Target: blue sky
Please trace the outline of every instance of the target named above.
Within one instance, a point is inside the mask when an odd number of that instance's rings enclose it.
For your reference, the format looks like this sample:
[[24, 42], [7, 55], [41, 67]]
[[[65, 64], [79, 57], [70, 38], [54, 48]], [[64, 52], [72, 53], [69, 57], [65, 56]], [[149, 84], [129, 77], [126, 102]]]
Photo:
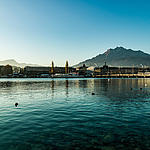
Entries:
[[135, 49], [150, 53], [150, 1], [148, 0], [0, 0], [0, 60], [10, 59], [14, 59], [20, 62], [33, 63], [44, 65], [49, 65], [53, 59], [56, 66], [63, 66], [68, 59], [70, 66], [84, 60], [92, 57], [107, 50], [109, 48], [114, 48], [118, 46]]

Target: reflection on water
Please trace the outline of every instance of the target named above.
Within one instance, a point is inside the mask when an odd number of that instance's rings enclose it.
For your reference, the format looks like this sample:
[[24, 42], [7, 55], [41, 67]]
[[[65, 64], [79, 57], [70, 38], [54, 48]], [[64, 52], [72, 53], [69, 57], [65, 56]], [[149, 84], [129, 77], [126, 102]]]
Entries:
[[[110, 150], [119, 149], [132, 150], [149, 149], [150, 147], [150, 79], [8, 79], [0, 79], [0, 109], [1, 107], [0, 116], [0, 149], [4, 150], [8, 149], [12, 150], [21, 149], [38, 149], [42, 150], [55, 149], [95, 149]], [[20, 105], [16, 108], [14, 105], [16, 101]], [[95, 95], [90, 94], [95, 92]]]

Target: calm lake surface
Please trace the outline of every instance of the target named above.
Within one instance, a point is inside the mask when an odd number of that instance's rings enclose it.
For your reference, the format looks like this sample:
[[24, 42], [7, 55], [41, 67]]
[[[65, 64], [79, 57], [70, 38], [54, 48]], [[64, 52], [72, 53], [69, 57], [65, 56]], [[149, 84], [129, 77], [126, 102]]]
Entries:
[[[0, 79], [0, 150], [44, 150], [75, 149], [79, 149], [83, 150], [86, 149], [117, 150], [145, 150], [150, 149], [150, 79]], [[18, 108], [14, 105], [17, 101], [19, 103]], [[95, 92], [95, 96], [91, 94]]]

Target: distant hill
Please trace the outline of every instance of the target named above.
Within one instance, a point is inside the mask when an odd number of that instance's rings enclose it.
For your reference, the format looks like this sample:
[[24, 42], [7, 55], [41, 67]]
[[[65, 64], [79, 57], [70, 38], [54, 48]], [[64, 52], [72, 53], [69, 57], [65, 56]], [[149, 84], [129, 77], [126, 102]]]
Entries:
[[112, 66], [144, 66], [150, 66], [150, 54], [145, 53], [140, 50], [136, 51], [131, 49], [127, 49], [123, 47], [117, 47], [113, 49], [108, 49], [105, 53], [97, 55], [97, 56], [92, 58], [79, 63], [79, 64], [73, 66], [75, 67], [82, 66], [80, 65], [86, 64], [86, 66], [103, 66], [105, 61], [106, 63], [107, 61], [107, 65]]
[[7, 64], [14, 66], [20, 67], [31, 66], [40, 66], [36, 64], [29, 64], [23, 63], [19, 63], [13, 59], [7, 59], [9, 60], [0, 61], [0, 65], [9, 65]]

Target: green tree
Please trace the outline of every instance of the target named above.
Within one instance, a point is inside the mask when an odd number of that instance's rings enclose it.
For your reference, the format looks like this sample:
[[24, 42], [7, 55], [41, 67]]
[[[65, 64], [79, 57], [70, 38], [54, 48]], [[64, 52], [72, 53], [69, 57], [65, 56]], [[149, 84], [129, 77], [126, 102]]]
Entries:
[[54, 62], [52, 60], [51, 72], [51, 74], [54, 74]]
[[69, 72], [68, 61], [66, 61], [65, 70], [65, 74], [68, 74]]
[[3, 66], [1, 70], [1, 73], [2, 75], [6, 75], [13, 74], [13, 71], [12, 66], [8, 65], [4, 66]]

